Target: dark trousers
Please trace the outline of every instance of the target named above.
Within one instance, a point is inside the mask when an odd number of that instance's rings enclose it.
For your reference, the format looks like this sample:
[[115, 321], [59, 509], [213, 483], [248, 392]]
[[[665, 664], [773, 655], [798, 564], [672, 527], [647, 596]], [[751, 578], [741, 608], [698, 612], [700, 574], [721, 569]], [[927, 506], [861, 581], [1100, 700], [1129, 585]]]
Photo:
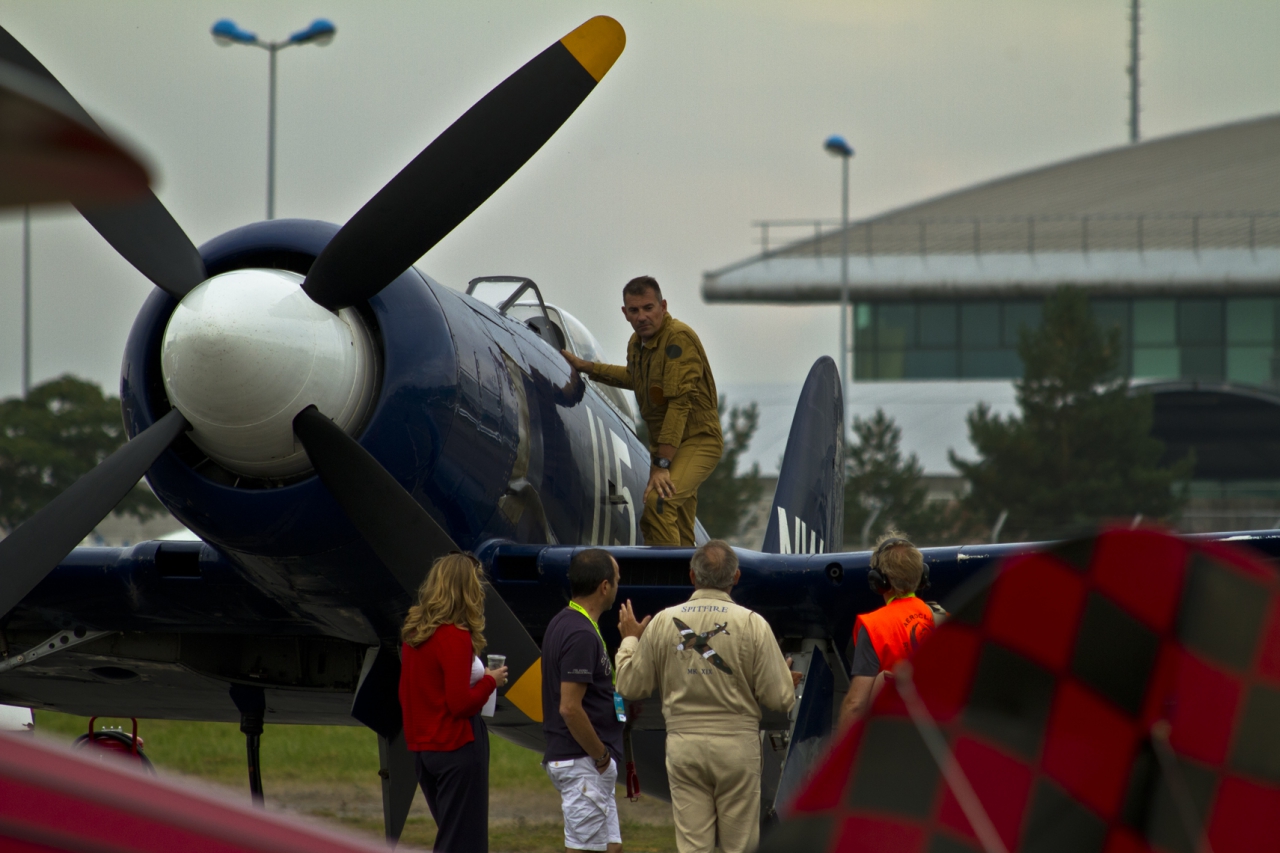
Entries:
[[489, 748], [486, 725], [477, 714], [471, 719], [475, 740], [455, 750], [446, 752], [415, 751], [415, 767], [419, 783], [438, 828], [433, 850], [439, 853], [488, 853], [488, 786]]

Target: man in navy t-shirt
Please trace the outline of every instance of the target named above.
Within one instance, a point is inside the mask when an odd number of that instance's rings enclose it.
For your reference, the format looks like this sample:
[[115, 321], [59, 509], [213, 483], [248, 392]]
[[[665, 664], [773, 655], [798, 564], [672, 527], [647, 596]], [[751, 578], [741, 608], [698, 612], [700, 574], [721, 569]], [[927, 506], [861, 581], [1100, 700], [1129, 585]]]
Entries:
[[572, 599], [569, 606], [552, 618], [544, 635], [542, 650], [543, 726], [546, 744], [543, 763], [562, 798], [565, 832], [565, 846], [568, 851], [622, 851], [615, 794], [618, 770], [622, 762], [623, 726], [615, 711], [612, 666], [598, 626], [600, 615], [611, 607], [617, 595], [619, 573], [616, 561], [603, 549], [588, 549], [573, 555], [568, 572]]

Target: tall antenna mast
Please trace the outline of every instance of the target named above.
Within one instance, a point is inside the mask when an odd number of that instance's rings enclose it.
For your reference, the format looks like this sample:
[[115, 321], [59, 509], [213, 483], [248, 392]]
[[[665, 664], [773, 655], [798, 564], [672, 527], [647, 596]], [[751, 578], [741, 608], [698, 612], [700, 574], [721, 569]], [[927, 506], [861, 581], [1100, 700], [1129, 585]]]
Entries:
[[1139, 74], [1139, 36], [1140, 14], [1140, 0], [1131, 0], [1130, 27], [1130, 61], [1127, 71], [1130, 77], [1129, 116], [1129, 140], [1132, 145], [1140, 140], [1139, 123], [1139, 89], [1140, 85]]

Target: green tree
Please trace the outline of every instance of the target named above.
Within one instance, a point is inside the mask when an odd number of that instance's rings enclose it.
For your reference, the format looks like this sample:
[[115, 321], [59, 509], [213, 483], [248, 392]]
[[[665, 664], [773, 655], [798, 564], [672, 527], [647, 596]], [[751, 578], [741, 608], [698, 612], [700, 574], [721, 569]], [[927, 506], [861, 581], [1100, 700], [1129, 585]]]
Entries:
[[[12, 530], [52, 500], [126, 441], [118, 397], [105, 396], [97, 385], [66, 375], [31, 388], [27, 398], [14, 397], [0, 402], [0, 529]], [[117, 507], [117, 512], [125, 512], [144, 519], [160, 511], [160, 504], [150, 491], [141, 485], [134, 488]]]
[[726, 402], [722, 396], [719, 406], [725, 439], [724, 451], [720, 462], [699, 489], [697, 515], [710, 535], [717, 538], [733, 537], [740, 532], [749, 510], [760, 499], [764, 487], [761, 481], [758, 463], [754, 463], [746, 473], [738, 474], [738, 467], [741, 456], [748, 448], [758, 426], [759, 415], [757, 403], [753, 402], [744, 408], [733, 406], [726, 421], [724, 414]]
[[853, 438], [846, 450], [847, 459], [844, 507], [844, 539], [846, 548], [864, 546], [885, 530], [894, 527], [910, 535], [917, 544], [939, 544], [950, 531], [950, 517], [945, 508], [929, 503], [918, 457], [913, 453], [904, 458], [900, 449], [901, 428], [878, 408], [870, 419], [854, 418], [852, 425]]
[[1001, 538], [1007, 541], [1053, 538], [1080, 532], [1107, 518], [1131, 517], [1139, 513], [1152, 520], [1172, 520], [1186, 501], [1186, 488], [1175, 485], [1189, 479], [1194, 463], [1190, 456], [1168, 468], [1159, 464], [1165, 447], [1151, 435], [1152, 401], [1149, 395], [1130, 395], [1127, 381], [1118, 369], [1122, 343], [1118, 329], [1103, 330], [1094, 320], [1084, 293], [1073, 287], [1061, 287], [1046, 301], [1042, 324], [1037, 330], [1022, 329], [1018, 350], [1024, 367], [1024, 377], [1015, 384], [1021, 416], [1000, 417], [981, 404], [967, 416], [970, 438], [981, 459], [975, 462], [962, 461], [952, 452], [949, 459], [972, 486], [961, 505], [975, 531], [989, 531], [1002, 512], [1008, 512]]

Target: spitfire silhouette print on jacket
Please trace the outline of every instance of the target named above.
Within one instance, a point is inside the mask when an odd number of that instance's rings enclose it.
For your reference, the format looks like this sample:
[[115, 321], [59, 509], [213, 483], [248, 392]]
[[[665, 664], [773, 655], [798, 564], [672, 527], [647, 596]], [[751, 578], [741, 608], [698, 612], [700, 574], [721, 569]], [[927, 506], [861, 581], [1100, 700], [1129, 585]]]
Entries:
[[717, 623], [711, 631], [700, 633], [696, 633], [679, 618], [673, 617], [674, 623], [680, 633], [682, 640], [676, 647], [678, 651], [692, 650], [710, 662], [716, 667], [727, 674], [733, 674], [732, 670], [709, 644], [709, 638], [722, 633], [729, 637], [730, 633], [726, 623]]

